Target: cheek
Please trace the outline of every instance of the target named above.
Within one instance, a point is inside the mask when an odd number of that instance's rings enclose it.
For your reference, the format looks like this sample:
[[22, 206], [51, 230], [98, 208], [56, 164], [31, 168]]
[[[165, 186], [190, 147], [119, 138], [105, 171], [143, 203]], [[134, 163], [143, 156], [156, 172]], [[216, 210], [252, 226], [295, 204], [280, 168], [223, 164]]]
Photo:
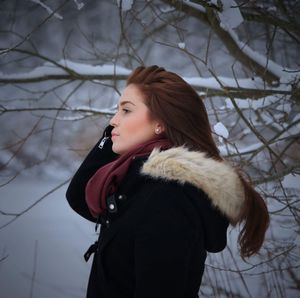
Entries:
[[138, 131], [142, 124], [139, 118], [135, 118], [133, 116], [130, 120], [129, 118], [125, 126], [124, 127], [126, 134], [130, 134], [135, 133]]
[[145, 142], [156, 136], [155, 135], [154, 128], [151, 121], [149, 120], [147, 115], [137, 115], [139, 116], [131, 115], [132, 117], [126, 119], [120, 126], [120, 136], [115, 138], [113, 141], [113, 151], [118, 154], [124, 153], [132, 147], [141, 143]]
[[147, 115], [142, 115], [144, 116], [135, 117], [131, 119], [128, 122], [126, 126], [126, 133], [127, 139], [129, 143], [136, 143], [146, 141], [150, 139], [155, 136], [154, 128], [152, 124], [148, 118]]
[[152, 126], [150, 121], [147, 116], [148, 115], [137, 115], [139, 116], [134, 116], [128, 121], [127, 126], [127, 131], [132, 133], [141, 134], [145, 133], [146, 132], [152, 131]]

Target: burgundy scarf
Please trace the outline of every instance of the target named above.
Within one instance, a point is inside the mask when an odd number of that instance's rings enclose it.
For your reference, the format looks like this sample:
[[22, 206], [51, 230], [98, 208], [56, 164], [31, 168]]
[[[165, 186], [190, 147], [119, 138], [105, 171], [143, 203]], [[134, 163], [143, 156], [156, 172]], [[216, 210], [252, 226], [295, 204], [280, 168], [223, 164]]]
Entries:
[[109, 163], [102, 167], [91, 177], [86, 186], [85, 193], [86, 201], [89, 209], [92, 215], [96, 218], [104, 212], [107, 208], [106, 203], [106, 198], [115, 192], [122, 181], [128, 170], [130, 165], [134, 158], [139, 157], [149, 156], [154, 148], [159, 148], [163, 150], [170, 148], [171, 146], [170, 142], [166, 138], [158, 137], [137, 146], [128, 152], [121, 155], [114, 161]]

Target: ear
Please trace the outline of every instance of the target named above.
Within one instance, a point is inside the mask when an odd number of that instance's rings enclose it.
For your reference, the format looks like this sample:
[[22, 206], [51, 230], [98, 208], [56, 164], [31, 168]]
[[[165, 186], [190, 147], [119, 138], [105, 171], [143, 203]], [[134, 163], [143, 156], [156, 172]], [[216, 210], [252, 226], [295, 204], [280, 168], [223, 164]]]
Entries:
[[165, 131], [165, 128], [163, 124], [159, 124], [159, 129], [160, 127], [162, 133], [163, 132]]
[[155, 130], [156, 134], [159, 134], [165, 131], [164, 125], [160, 122], [157, 122], [155, 125]]

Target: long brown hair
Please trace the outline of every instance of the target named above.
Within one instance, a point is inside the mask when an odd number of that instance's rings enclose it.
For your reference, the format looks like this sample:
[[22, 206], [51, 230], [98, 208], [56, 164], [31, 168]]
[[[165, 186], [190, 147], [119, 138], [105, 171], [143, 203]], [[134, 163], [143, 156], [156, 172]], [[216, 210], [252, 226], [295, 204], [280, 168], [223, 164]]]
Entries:
[[[167, 71], [161, 67], [154, 65], [149, 67], [139, 66], [130, 75], [127, 80], [127, 85], [132, 84], [137, 86], [144, 96], [145, 103], [149, 109], [150, 113], [152, 117], [161, 121], [164, 126], [166, 136], [174, 146], [180, 146], [184, 145], [190, 149], [204, 152], [210, 157], [220, 161], [223, 160], [213, 138], [209, 121], [205, 106], [202, 100], [194, 89], [178, 75], [172, 72]], [[245, 180], [239, 171], [237, 172], [244, 187], [245, 199], [245, 203], [239, 219], [238, 223], [244, 223], [239, 236], [239, 242], [242, 257], [248, 257], [258, 252], [263, 243], [266, 230], [269, 224], [269, 214], [265, 202], [257, 191], [251, 186], [250, 182]], [[230, 222], [235, 225], [237, 222]]]

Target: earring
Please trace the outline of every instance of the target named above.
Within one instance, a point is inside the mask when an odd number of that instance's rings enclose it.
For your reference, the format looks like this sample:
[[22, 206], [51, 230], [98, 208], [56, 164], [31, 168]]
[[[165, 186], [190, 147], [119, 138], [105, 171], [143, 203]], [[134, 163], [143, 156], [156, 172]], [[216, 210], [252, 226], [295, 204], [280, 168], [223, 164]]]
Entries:
[[160, 128], [156, 128], [155, 131], [156, 134], [159, 134], [160, 132]]

